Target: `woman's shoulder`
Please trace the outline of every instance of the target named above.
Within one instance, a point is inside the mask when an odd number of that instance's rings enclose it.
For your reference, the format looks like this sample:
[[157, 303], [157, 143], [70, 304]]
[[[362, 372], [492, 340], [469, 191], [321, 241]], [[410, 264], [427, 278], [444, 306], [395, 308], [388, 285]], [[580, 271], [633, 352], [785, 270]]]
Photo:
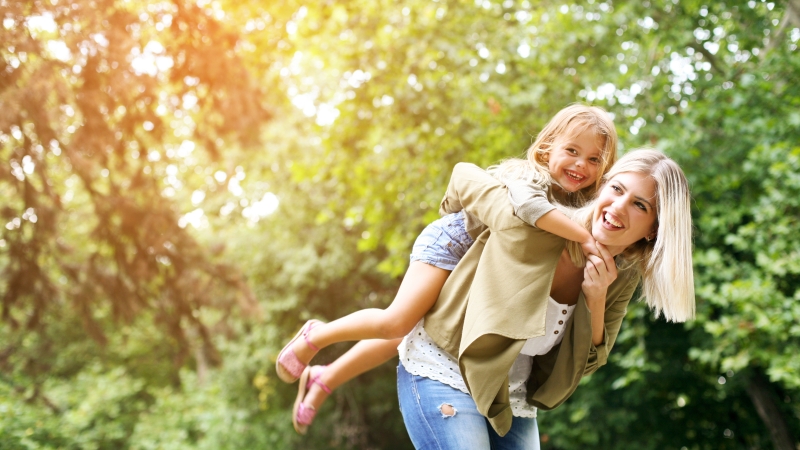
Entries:
[[613, 297], [615, 301], [627, 301], [631, 299], [638, 286], [640, 285], [642, 278], [641, 269], [634, 264], [628, 264], [618, 268], [617, 277], [608, 289], [608, 297], [611, 298]]

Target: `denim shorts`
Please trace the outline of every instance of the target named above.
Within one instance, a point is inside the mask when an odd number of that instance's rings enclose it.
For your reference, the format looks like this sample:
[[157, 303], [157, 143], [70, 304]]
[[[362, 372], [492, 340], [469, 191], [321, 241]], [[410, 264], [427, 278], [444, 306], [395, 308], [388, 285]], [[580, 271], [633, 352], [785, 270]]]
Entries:
[[410, 257], [410, 261], [420, 261], [439, 268], [452, 271], [472, 245], [474, 241], [466, 230], [464, 212], [460, 212], [446, 215], [426, 226], [414, 243]]

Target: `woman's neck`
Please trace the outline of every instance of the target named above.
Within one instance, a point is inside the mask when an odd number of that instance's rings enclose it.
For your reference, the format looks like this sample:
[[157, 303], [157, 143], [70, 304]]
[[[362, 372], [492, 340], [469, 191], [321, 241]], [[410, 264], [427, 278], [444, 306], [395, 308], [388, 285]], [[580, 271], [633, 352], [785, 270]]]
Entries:
[[625, 251], [627, 247], [625, 246], [608, 246], [605, 248], [607, 248], [610, 254], [614, 257], [618, 256], [619, 255]]
[[574, 265], [566, 249], [565, 248], [560, 257], [555, 272], [551, 287], [550, 296], [558, 303], [569, 305], [573, 305], [577, 303], [578, 297], [581, 291], [581, 286], [583, 279], [583, 268]]

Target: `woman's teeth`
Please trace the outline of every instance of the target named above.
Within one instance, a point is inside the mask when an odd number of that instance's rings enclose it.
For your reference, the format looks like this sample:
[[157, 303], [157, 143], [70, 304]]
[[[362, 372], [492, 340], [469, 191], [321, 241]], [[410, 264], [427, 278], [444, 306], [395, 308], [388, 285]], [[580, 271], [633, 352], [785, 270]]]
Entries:
[[623, 227], [623, 224], [617, 221], [607, 214], [605, 214], [604, 217], [606, 221], [615, 227], [619, 228]]

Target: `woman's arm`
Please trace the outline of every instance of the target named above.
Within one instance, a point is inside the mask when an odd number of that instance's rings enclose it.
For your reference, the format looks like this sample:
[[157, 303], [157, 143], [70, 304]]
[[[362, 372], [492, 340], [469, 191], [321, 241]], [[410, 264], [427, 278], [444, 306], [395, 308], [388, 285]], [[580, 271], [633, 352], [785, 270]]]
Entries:
[[[609, 353], [613, 347], [627, 311], [627, 306], [639, 283], [640, 277], [634, 268], [620, 271], [616, 280], [608, 287], [603, 312], [603, 327], [593, 327], [592, 322], [593, 315], [584, 293], [581, 294], [573, 316], [565, 330], [562, 342], [546, 354], [534, 357], [533, 367], [527, 386], [529, 403], [545, 410], [553, 409], [565, 401], [576, 389], [582, 377], [592, 373], [607, 362]], [[598, 346], [592, 343], [593, 328], [600, 329], [603, 335], [602, 341]]]
[[[597, 299], [593, 300], [589, 298], [594, 294], [591, 288], [584, 288], [582, 295], [586, 298], [587, 308], [593, 302], [600, 307], [592, 311], [592, 326], [593, 340], [584, 374], [588, 375], [607, 363], [608, 356], [614, 345], [623, 321], [627, 312], [627, 306], [634, 294], [640, 282], [641, 277], [635, 268], [629, 268], [618, 274], [615, 263], [611, 264], [613, 260], [605, 262], [605, 266], [600, 266], [600, 271], [610, 267], [616, 278], [606, 290], [605, 298], [600, 303]], [[596, 343], [595, 333], [604, 335], [599, 339], [600, 344]], [[598, 321], [594, 311], [598, 311], [598, 315], [602, 315], [602, 321]], [[610, 276], [607, 273], [599, 276]]]
[[592, 344], [597, 347], [605, 341], [605, 307], [608, 288], [617, 277], [617, 268], [613, 257], [604, 245], [597, 243], [596, 247], [601, 257], [593, 255], [588, 257], [584, 271], [584, 278], [582, 284], [582, 290], [588, 307], [591, 312]]

